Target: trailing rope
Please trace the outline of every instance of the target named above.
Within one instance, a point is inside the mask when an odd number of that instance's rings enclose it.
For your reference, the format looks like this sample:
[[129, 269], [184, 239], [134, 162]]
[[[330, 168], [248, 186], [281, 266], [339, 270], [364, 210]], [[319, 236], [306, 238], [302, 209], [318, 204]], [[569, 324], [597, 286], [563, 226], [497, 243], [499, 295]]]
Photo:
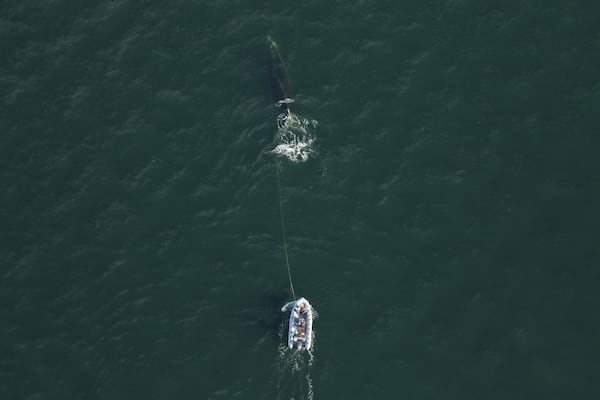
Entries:
[[285, 258], [291, 291], [295, 301], [296, 297], [293, 285], [289, 260], [287, 248], [287, 243], [285, 227], [283, 207], [283, 198], [281, 184], [281, 171], [280, 173], [281, 164], [278, 162], [276, 162], [277, 178], [278, 190], [281, 222], [281, 226]]

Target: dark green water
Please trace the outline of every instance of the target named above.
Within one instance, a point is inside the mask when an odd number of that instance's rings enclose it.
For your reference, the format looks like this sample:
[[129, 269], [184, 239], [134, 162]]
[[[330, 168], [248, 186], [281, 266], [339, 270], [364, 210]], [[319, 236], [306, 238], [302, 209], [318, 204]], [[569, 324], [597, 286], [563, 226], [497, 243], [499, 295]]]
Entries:
[[[600, 397], [599, 245], [600, 189], [599, 138], [600, 3], [589, 1], [433, 1], [369, 2], [41, 1], [0, 2], [0, 233], [0, 399], [52, 399], [591, 399]], [[267, 33], [276, 38], [287, 61], [298, 115], [319, 122], [309, 132], [317, 138], [309, 161], [294, 163], [272, 155], [278, 111], [269, 95], [264, 55]], [[275, 164], [279, 162], [292, 270], [297, 294], [308, 298], [319, 313], [313, 358], [282, 350], [285, 317], [278, 310], [290, 298], [282, 249]]]

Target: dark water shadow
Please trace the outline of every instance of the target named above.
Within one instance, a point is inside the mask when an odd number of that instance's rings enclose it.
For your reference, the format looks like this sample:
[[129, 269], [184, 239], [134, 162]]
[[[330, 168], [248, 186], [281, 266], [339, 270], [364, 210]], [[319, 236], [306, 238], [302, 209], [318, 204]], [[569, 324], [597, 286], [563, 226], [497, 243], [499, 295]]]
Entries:
[[288, 290], [269, 290], [259, 295], [253, 307], [246, 310], [245, 317], [250, 320], [266, 333], [269, 338], [275, 343], [281, 342], [281, 334], [282, 326], [286, 323], [287, 319], [285, 313], [281, 312], [281, 307], [291, 300]]

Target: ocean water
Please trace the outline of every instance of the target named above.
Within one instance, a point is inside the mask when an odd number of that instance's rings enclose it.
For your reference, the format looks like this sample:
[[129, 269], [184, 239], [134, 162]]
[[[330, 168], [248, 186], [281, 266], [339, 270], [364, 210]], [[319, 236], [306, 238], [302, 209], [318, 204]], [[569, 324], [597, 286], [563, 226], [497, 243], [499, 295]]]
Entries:
[[[589, 1], [472, 1], [468, 0], [379, 2], [103, 1], [5, 1], [0, 4], [0, 233], [0, 399], [11, 399], [532, 399], [599, 398], [599, 281], [600, 165], [597, 160], [600, 100], [600, 3]], [[296, 293], [309, 299], [320, 315], [315, 324], [315, 347], [310, 354], [286, 350], [284, 303], [291, 300], [281, 236], [280, 199], [284, 211], [289, 257]], [[276, 39], [289, 71], [300, 132], [278, 129], [279, 110], [269, 94], [265, 36]]]

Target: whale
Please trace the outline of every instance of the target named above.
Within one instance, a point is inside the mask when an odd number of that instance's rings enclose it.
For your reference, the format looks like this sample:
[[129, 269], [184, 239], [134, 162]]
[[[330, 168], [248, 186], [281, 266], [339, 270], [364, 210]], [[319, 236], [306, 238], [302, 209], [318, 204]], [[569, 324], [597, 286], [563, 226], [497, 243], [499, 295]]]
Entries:
[[280, 52], [277, 44], [271, 36], [267, 36], [267, 42], [269, 49], [269, 74], [270, 74], [273, 97], [277, 105], [283, 108], [288, 115], [291, 114], [291, 110], [290, 106], [294, 101], [291, 97], [290, 91], [291, 91], [287, 69]]

